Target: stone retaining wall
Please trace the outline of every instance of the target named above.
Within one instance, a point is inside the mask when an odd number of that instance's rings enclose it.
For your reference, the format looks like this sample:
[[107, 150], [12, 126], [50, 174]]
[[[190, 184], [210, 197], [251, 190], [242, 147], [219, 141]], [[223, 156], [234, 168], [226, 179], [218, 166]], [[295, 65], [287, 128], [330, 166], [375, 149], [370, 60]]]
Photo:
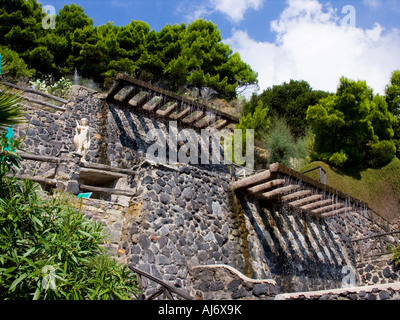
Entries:
[[[298, 292], [342, 287], [344, 267], [357, 267], [358, 249], [350, 240], [355, 237], [362, 237], [384, 231], [362, 215], [349, 213], [321, 220], [289, 210], [278, 203], [269, 203], [234, 195], [232, 191], [232, 180], [224, 165], [178, 165], [160, 166], [143, 163], [147, 149], [153, 142], [148, 140], [146, 135], [149, 130], [156, 129], [167, 131], [167, 123], [148, 114], [136, 113], [134, 108], [127, 108], [102, 101], [99, 94], [76, 85], [64, 113], [30, 109], [28, 115], [30, 122], [26, 140], [27, 149], [34, 154], [46, 156], [60, 156], [61, 150], [65, 150], [64, 155], [74, 165], [72, 154], [75, 148], [72, 142], [75, 131], [76, 121], [84, 117], [89, 119], [91, 145], [86, 160], [95, 163], [130, 169], [139, 164], [136, 176], [128, 175], [112, 185], [133, 192], [134, 196], [130, 198], [111, 197], [96, 195], [99, 199], [83, 200], [83, 208], [90, 219], [102, 221], [110, 233], [109, 251], [120, 259], [195, 296], [205, 299], [249, 299], [270, 298], [278, 292]], [[254, 280], [267, 279], [276, 281], [276, 286], [271, 287], [259, 282], [246, 281], [222, 270], [192, 270], [194, 266], [223, 264], [233, 267], [245, 276]], [[31, 173], [49, 175], [58, 165], [24, 160], [22, 173]], [[367, 270], [368, 265], [358, 268], [363, 271], [357, 280], [357, 284], [374, 279], [375, 273], [389, 279], [386, 267], [379, 271]], [[145, 280], [142, 283], [146, 297], [158, 290], [155, 284]], [[23, 125], [16, 130], [20, 137], [24, 135], [28, 127]], [[395, 271], [391, 270], [389, 278], [396, 282]], [[97, 184], [101, 185], [101, 174], [97, 174]]]
[[383, 258], [379, 260], [360, 263], [357, 266], [357, 270], [360, 277], [361, 283], [367, 285], [371, 285], [393, 283], [399, 281], [400, 277], [400, 265], [395, 265], [391, 259], [388, 257], [385, 259]]
[[274, 300], [400, 300], [400, 282], [395, 282], [397, 283], [380, 285], [349, 288], [322, 291], [300, 292], [292, 294], [281, 294], [276, 296]]
[[259, 299], [273, 299], [278, 292], [275, 281], [266, 279], [250, 279], [237, 271], [225, 265], [210, 265], [206, 266], [202, 266], [192, 267], [189, 273], [191, 278], [191, 285], [196, 292], [198, 298], [206, 300], [227, 300], [244, 299], [248, 300]]
[[[341, 287], [346, 272], [349, 268], [356, 270], [359, 257], [358, 248], [350, 240], [367, 234], [384, 232], [365, 217], [354, 213], [348, 213], [324, 219], [316, 219], [302, 213], [298, 213], [276, 204], [255, 200], [245, 197], [239, 197], [242, 205], [249, 237], [248, 243], [249, 248], [252, 273], [254, 278], [268, 278], [276, 280], [280, 292], [297, 292], [319, 290]], [[363, 279], [355, 273], [355, 280], [358, 285], [364, 284]]]
[[[229, 194], [229, 176], [220, 171], [203, 171], [194, 167], [186, 167], [179, 168], [179, 172], [172, 172], [167, 169], [147, 168], [139, 173], [137, 183], [137, 192], [143, 204], [138, 217], [130, 223], [130, 242], [122, 244], [127, 247], [128, 261], [139, 269], [189, 291], [192, 295], [196, 294], [196, 290], [190, 287], [188, 274], [191, 267], [203, 264], [227, 264], [244, 272], [245, 266], [240, 239], [236, 234], [238, 227], [238, 221], [232, 206]], [[151, 295], [157, 288], [144, 280], [145, 296]]]

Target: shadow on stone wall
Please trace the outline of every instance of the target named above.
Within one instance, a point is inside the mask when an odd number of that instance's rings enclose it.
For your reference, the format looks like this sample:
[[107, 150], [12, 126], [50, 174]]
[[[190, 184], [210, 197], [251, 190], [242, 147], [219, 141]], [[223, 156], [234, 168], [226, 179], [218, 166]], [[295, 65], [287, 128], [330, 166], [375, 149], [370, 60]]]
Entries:
[[239, 196], [248, 223], [248, 227], [254, 230], [255, 236], [251, 240], [252, 261], [263, 260], [267, 277], [276, 280], [280, 292], [289, 292], [319, 290], [341, 287], [343, 276], [342, 271], [344, 266], [354, 266], [354, 262], [346, 252], [346, 248], [333, 233], [327, 221], [319, 221], [286, 209], [287, 208], [278, 205], [251, 199]]

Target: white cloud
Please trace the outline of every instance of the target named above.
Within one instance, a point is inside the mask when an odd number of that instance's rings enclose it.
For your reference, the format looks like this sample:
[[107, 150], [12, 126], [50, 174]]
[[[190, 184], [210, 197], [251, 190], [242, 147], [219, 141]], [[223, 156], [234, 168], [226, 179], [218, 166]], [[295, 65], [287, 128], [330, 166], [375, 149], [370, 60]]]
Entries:
[[210, 0], [210, 4], [214, 6], [216, 10], [222, 13], [227, 15], [229, 18], [235, 22], [238, 22], [242, 20], [246, 11], [249, 9], [257, 10], [261, 9], [263, 4], [263, 0]]
[[382, 3], [381, 0], [363, 0], [363, 4], [367, 6], [368, 7], [375, 9], [381, 6]]
[[254, 10], [258, 10], [262, 8], [264, 0], [209, 0], [204, 3], [196, 7], [194, 11], [190, 14], [190, 18], [195, 19], [209, 15], [215, 12], [221, 13], [225, 15], [232, 21], [236, 23], [244, 19], [244, 14], [250, 9]]
[[287, 8], [282, 12], [278, 20], [271, 22], [271, 31], [276, 33], [276, 42], [257, 42], [250, 38], [246, 31], [234, 30], [231, 38], [226, 40], [233, 50], [239, 52], [243, 60], [247, 62], [259, 75], [259, 85], [262, 90], [275, 84], [280, 84], [291, 79], [308, 81], [314, 89], [335, 92], [341, 75], [356, 80], [366, 80], [368, 85], [372, 87], [376, 93], [384, 93], [385, 85], [389, 82], [391, 73], [396, 69], [400, 69], [400, 30], [385, 30], [378, 23], [371, 29], [365, 29], [341, 26], [340, 21], [344, 16], [338, 16], [339, 13], [330, 6], [323, 6], [316, 0], [289, 0]]

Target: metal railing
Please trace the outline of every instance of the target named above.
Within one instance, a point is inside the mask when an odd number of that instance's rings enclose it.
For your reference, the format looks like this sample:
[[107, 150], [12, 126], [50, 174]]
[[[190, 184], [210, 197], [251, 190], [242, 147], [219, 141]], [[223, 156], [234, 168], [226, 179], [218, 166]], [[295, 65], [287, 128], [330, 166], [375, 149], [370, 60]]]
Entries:
[[319, 171], [320, 181], [321, 183], [326, 184], [327, 184], [327, 174], [325, 170], [325, 169], [320, 166], [313, 168], [300, 173], [305, 174], [306, 174], [313, 171], [317, 170]]
[[[388, 237], [396, 234], [400, 234], [400, 230], [388, 232], [351, 240], [352, 243], [356, 243], [358, 245], [360, 253], [360, 263], [370, 258], [374, 258], [385, 255], [393, 253], [395, 248], [400, 242], [399, 238], [395, 239], [389, 239]], [[372, 243], [365, 248], [362, 243], [372, 239], [376, 239]]]
[[255, 170], [245, 167], [229, 161], [226, 161], [225, 163], [228, 167], [229, 165], [229, 170], [231, 177], [232, 178], [236, 180], [240, 178], [245, 178], [254, 174], [255, 172]]
[[155, 277], [131, 265], [127, 265], [131, 270], [139, 275], [139, 282], [142, 287], [142, 281], [141, 277], [144, 277], [150, 280], [159, 284], [160, 286], [153, 294], [148, 297], [142, 296], [142, 300], [153, 300], [163, 294], [165, 299], [174, 300], [173, 295], [171, 294], [175, 294], [186, 300], [195, 300], [195, 298], [162, 280]]

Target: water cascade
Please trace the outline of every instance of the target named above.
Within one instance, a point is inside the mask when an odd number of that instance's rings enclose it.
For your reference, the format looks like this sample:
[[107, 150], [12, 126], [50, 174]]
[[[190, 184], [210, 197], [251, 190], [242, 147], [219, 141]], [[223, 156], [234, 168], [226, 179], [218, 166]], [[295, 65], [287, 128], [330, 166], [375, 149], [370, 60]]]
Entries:
[[77, 69], [76, 67], [74, 71], [74, 75], [73, 79], [74, 85], [75, 85], [79, 84], [79, 81], [80, 77], [78, 73]]

